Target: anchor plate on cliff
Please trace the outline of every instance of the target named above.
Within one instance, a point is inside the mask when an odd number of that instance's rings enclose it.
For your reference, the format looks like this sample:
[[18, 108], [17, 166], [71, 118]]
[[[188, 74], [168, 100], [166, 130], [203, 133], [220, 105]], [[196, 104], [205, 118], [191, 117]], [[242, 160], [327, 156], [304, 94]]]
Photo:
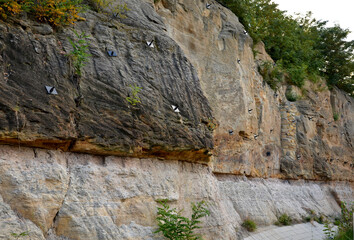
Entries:
[[56, 87], [50, 86], [45, 86], [46, 89], [48, 94], [57, 95], [58, 94], [56, 89], [54, 88]]

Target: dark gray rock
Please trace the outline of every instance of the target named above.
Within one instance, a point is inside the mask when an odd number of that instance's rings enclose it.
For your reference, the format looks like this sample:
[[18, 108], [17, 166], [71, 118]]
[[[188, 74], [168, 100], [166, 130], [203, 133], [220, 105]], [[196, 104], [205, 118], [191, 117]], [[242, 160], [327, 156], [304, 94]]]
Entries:
[[[155, 15], [153, 24], [144, 14], [136, 14], [134, 27], [123, 25], [114, 20], [107, 22], [99, 21], [94, 13], [89, 12], [84, 16], [88, 21], [78, 23], [75, 27], [77, 32], [86, 32], [89, 37], [89, 50], [91, 54], [80, 78], [75, 77], [68, 54], [73, 50], [68, 39], [75, 39], [73, 31], [68, 28], [50, 35], [34, 35], [15, 25], [7, 25], [8, 30], [0, 33], [0, 46], [5, 46], [0, 53], [2, 60], [0, 75], [0, 142], [9, 143], [21, 141], [24, 145], [55, 148], [83, 152], [90, 152], [100, 154], [113, 154], [143, 157], [149, 155], [165, 158], [184, 159], [199, 161], [208, 161], [209, 156], [208, 151], [213, 146], [211, 133], [201, 121], [212, 117], [208, 102], [201, 91], [198, 77], [193, 67], [176, 43], [155, 26], [160, 18]], [[138, 95], [142, 101], [134, 107], [126, 99], [132, 93], [133, 84], [142, 88]], [[44, 86], [54, 86], [59, 95], [48, 95]], [[155, 40], [155, 48], [147, 47], [146, 40]], [[108, 56], [106, 49], [117, 52], [117, 57]], [[175, 113], [170, 105], [177, 105], [181, 113]], [[31, 26], [45, 34], [44, 27]], [[150, 12], [152, 7], [144, 5], [141, 9]], [[173, 154], [167, 154], [172, 151], [178, 151]]]

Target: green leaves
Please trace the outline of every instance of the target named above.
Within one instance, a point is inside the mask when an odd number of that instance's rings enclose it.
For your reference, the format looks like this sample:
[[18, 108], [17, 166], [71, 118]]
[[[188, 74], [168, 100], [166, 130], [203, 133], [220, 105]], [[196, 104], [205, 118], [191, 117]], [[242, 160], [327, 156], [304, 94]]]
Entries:
[[11, 233], [11, 237], [12, 236], [16, 239], [18, 239], [22, 237], [28, 236], [29, 234], [29, 232], [24, 232], [20, 233], [16, 234], [18, 233]]
[[354, 41], [345, 41], [350, 31], [341, 28], [337, 25], [333, 27], [326, 27], [327, 21], [319, 21], [313, 18], [310, 11], [304, 16], [297, 15], [297, 18], [289, 16], [285, 12], [278, 9], [278, 5], [269, 0], [220, 0], [225, 4], [238, 16], [240, 21], [245, 27], [247, 31], [256, 43], [260, 41], [264, 42], [266, 50], [273, 60], [277, 62], [281, 61], [283, 70], [289, 76], [288, 83], [301, 87], [304, 85], [305, 79], [316, 79], [315, 75], [325, 77], [329, 86], [336, 86], [348, 92], [354, 97]]
[[354, 93], [354, 40], [350, 41], [345, 40], [350, 32], [348, 29], [342, 29], [338, 24], [333, 27], [325, 28], [324, 27], [319, 29], [320, 39], [319, 45], [317, 47], [321, 52], [325, 61], [324, 69], [322, 69], [322, 73], [326, 76], [329, 86], [337, 86], [353, 95]]
[[325, 226], [324, 230], [323, 230], [327, 237], [327, 239], [340, 240], [352, 240], [353, 238], [353, 225], [352, 218], [353, 220], [354, 203], [350, 203], [351, 207], [349, 208], [348, 208], [346, 203], [345, 202], [341, 202], [341, 216], [339, 220], [338, 231], [334, 231], [333, 228], [333, 224], [327, 221], [325, 224]]
[[167, 204], [167, 200], [162, 200], [158, 202], [163, 206], [158, 208], [157, 219], [159, 228], [153, 233], [157, 233], [161, 232], [167, 239], [174, 240], [195, 240], [202, 239], [200, 235], [194, 233], [194, 229], [202, 228], [198, 225], [202, 222], [198, 220], [210, 214], [209, 210], [206, 207], [206, 203], [203, 201], [196, 203], [192, 203], [192, 215], [190, 219], [185, 217], [181, 216], [181, 211], [177, 211], [176, 208], [172, 208]]
[[131, 89], [131, 94], [133, 95], [126, 97], [126, 99], [130, 104], [134, 106], [138, 104], [136, 103], [141, 103], [140, 98], [139, 99], [138, 94], [142, 88], [137, 86], [137, 85], [134, 84], [134, 86], [130, 85], [129, 86]]
[[84, 67], [88, 59], [91, 55], [87, 53], [89, 45], [88, 44], [86, 39], [89, 37], [83, 32], [80, 34], [73, 30], [78, 40], [74, 41], [74, 40], [69, 39], [70, 44], [72, 45], [73, 49], [70, 53], [69, 56], [71, 56], [73, 62], [73, 66], [75, 70], [75, 74], [79, 75], [80, 77], [82, 73], [81, 71], [82, 67]]

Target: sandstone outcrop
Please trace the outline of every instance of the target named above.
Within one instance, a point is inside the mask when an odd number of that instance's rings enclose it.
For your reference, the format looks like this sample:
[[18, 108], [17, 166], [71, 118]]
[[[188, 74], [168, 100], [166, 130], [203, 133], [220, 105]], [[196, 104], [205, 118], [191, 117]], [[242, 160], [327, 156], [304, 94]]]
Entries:
[[[204, 219], [201, 232], [205, 239], [242, 239], [242, 222], [249, 217], [261, 226], [273, 224], [282, 213], [286, 213], [299, 222], [312, 211], [331, 217], [338, 215], [340, 201], [353, 201], [354, 135], [354, 99], [336, 89], [329, 91], [323, 82], [309, 83], [301, 90], [283, 85], [276, 92], [267, 85], [257, 69], [265, 61], [272, 61], [261, 44], [254, 46], [252, 40], [233, 13], [213, 0], [209, 10], [204, 0], [126, 0], [129, 10], [125, 19], [114, 19], [90, 10], [82, 15], [87, 19], [71, 27], [57, 29], [25, 19], [0, 22], [0, 239], [10, 239], [11, 233], [29, 232], [29, 238], [53, 240], [164, 239], [154, 234], [157, 200], [166, 198], [171, 205], [190, 213], [190, 203], [202, 200], [208, 201], [211, 215]], [[88, 35], [90, 57], [80, 78], [74, 75], [69, 54], [72, 49], [68, 39], [75, 39], [74, 30]], [[134, 85], [142, 88], [138, 95], [142, 101], [134, 106], [127, 101]], [[293, 91], [300, 96], [295, 103], [286, 99], [286, 91]], [[55, 86], [58, 95], [47, 94], [45, 86]], [[108, 56], [108, 50], [117, 52], [117, 57]], [[147, 41], [153, 41], [154, 49], [148, 46]], [[253, 46], [259, 53], [254, 57]], [[172, 105], [180, 110], [175, 112]]]
[[[78, 79], [73, 76], [68, 55], [72, 50], [68, 38], [76, 39], [72, 29], [67, 28], [48, 35], [38, 33], [37, 26], [30, 22], [25, 25], [0, 23], [0, 60], [1, 64], [0, 85], [0, 142], [16, 144], [19, 140], [22, 145], [61, 149], [68, 151], [143, 157], [152, 156], [193, 161], [208, 161], [209, 156], [208, 151], [213, 146], [211, 134], [206, 124], [212, 115], [208, 102], [201, 90], [198, 78], [193, 66], [187, 59], [179, 46], [164, 33], [162, 22], [154, 22], [149, 19], [153, 16], [159, 19], [151, 4], [137, 1], [129, 13], [135, 16], [137, 9], [145, 13], [138, 16], [140, 21], [133, 21], [131, 25], [122, 24], [115, 20], [105, 22], [103, 17], [88, 11], [84, 17], [88, 20], [76, 24], [75, 29], [90, 36], [88, 40], [91, 57], [84, 68], [82, 77]], [[130, 105], [126, 99], [132, 91], [130, 86], [135, 84], [143, 89], [138, 93], [142, 102], [134, 106]], [[44, 86], [54, 86], [59, 95], [48, 95]], [[112, 50], [118, 53], [116, 57], [109, 57], [106, 50]], [[150, 48], [145, 42], [155, 40], [155, 48]], [[180, 113], [173, 112], [172, 105], [179, 106]]]
[[286, 213], [296, 221], [302, 221], [311, 211], [328, 216], [336, 216], [340, 209], [337, 200], [350, 201], [353, 197], [352, 184], [343, 182], [321, 183], [301, 181], [288, 181], [273, 179], [248, 179], [240, 176], [214, 175], [208, 166], [199, 164], [168, 160], [127, 158], [110, 156], [106, 157], [20, 147], [0, 146], [0, 171], [1, 175], [0, 194], [4, 200], [0, 202], [0, 213], [1, 239], [9, 239], [11, 232], [29, 231], [31, 239], [71, 239], [161, 239], [152, 233], [156, 229], [155, 218], [158, 199], [167, 199], [171, 205], [180, 209], [185, 209], [184, 214], [190, 214], [190, 203], [202, 200], [208, 201], [211, 215], [205, 218], [201, 232], [205, 239], [236, 239], [241, 232], [242, 221], [247, 218], [253, 219], [260, 225], [272, 225], [281, 214]]
[[[256, 177], [278, 177], [282, 175], [287, 178], [326, 179], [352, 180], [353, 160], [353, 125], [354, 107], [352, 99], [341, 92], [315, 89], [313, 85], [306, 87], [307, 91], [299, 102], [291, 103], [285, 97], [285, 86], [278, 92], [273, 91], [263, 80], [258, 71], [259, 64], [263, 61], [272, 61], [260, 43], [255, 48], [258, 53], [255, 60], [252, 48], [252, 40], [232, 12], [217, 4], [213, 4], [210, 9], [206, 9], [204, 1], [198, 1], [178, 0], [180, 1], [161, 1], [156, 7], [157, 11], [163, 18], [167, 26], [167, 32], [182, 48], [187, 57], [192, 63], [196, 67], [203, 91], [209, 101], [215, 118], [219, 123], [214, 133], [213, 171], [220, 173], [243, 174]], [[341, 118], [337, 121], [332, 120], [335, 113], [348, 117]]]

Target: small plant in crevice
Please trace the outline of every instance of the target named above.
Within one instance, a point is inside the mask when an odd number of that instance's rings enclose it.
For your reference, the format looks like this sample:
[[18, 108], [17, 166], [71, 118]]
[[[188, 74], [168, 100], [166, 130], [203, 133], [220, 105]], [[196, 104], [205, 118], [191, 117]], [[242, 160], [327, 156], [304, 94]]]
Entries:
[[15, 239], [19, 239], [23, 237], [25, 237], [29, 235], [29, 232], [25, 231], [26, 232], [16, 233], [11, 233], [11, 236]]
[[333, 112], [333, 117], [334, 121], [340, 120], [339, 119], [339, 113]]
[[276, 91], [277, 90], [279, 86], [278, 85], [282, 83], [284, 80], [285, 79], [283, 69], [282, 71], [281, 63], [275, 64], [269, 61], [266, 61], [261, 64], [259, 68], [259, 71], [262, 76], [264, 80], [272, 89]]
[[73, 40], [69, 38], [69, 41], [73, 49], [69, 54], [72, 60], [73, 67], [76, 75], [79, 77], [82, 75], [82, 69], [85, 65], [85, 64], [88, 60], [88, 59], [91, 55], [87, 53], [89, 45], [88, 46], [87, 38], [90, 36], [87, 36], [84, 31], [80, 34], [75, 31], [74, 32], [77, 38], [77, 40]]
[[113, 17], [126, 18], [126, 15], [128, 11], [130, 11], [126, 3], [117, 3], [117, 1], [113, 0], [90, 0], [90, 1], [97, 12], [111, 15]]
[[339, 240], [352, 240], [353, 238], [353, 221], [354, 203], [351, 204], [351, 208], [350, 206], [349, 208], [345, 202], [341, 202], [341, 215], [339, 219], [337, 219], [338, 227], [338, 231], [336, 232], [333, 231], [333, 223], [328, 222], [325, 224], [325, 228], [324, 231], [328, 238], [328, 239]]
[[176, 208], [172, 208], [167, 204], [167, 200], [158, 201], [163, 207], [158, 207], [158, 211], [156, 219], [158, 223], [158, 229], [153, 233], [162, 233], [165, 238], [172, 240], [195, 240], [202, 239], [200, 234], [194, 233], [195, 229], [202, 228], [198, 225], [201, 223], [200, 219], [206, 216], [210, 215], [210, 213], [205, 202], [201, 201], [196, 203], [192, 203], [192, 213], [191, 218], [183, 217], [180, 210], [178, 212]]
[[291, 224], [292, 220], [288, 215], [284, 213], [285, 214], [282, 214], [279, 218], [278, 216], [278, 221], [275, 222], [275, 225], [279, 226], [283, 225], [286, 226]]
[[207, 124], [207, 128], [208, 126], [209, 131], [214, 131], [217, 125], [216, 124], [214, 121], [214, 119], [210, 118], [209, 117]]
[[324, 228], [323, 231], [326, 236], [326, 239], [334, 239], [334, 237], [336, 233], [336, 231], [334, 229], [334, 225], [328, 221], [327, 220], [324, 224]]
[[134, 86], [130, 85], [129, 86], [131, 89], [131, 95], [129, 94], [127, 98], [126, 96], [126, 100], [133, 106], [137, 105], [137, 103], [141, 103], [140, 99], [138, 95], [138, 93], [143, 89], [140, 87], [138, 87], [135, 83]]
[[285, 94], [288, 101], [293, 102], [297, 101], [299, 98], [299, 96], [295, 93], [291, 91], [286, 91], [286, 92]]
[[257, 228], [257, 226], [255, 222], [249, 219], [246, 219], [242, 224], [242, 226], [246, 228], [249, 232], [252, 232], [256, 230]]

